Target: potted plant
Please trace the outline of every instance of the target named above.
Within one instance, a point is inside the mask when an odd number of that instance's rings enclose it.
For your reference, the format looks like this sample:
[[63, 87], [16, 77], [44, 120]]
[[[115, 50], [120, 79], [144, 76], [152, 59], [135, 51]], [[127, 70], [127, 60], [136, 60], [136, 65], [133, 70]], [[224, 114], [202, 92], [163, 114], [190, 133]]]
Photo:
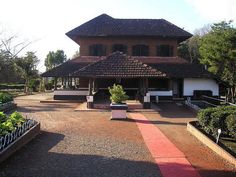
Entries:
[[126, 103], [123, 102], [128, 99], [128, 97], [123, 89], [124, 88], [120, 85], [118, 85], [114, 84], [112, 88], [108, 87], [110, 95], [111, 93], [110, 99], [112, 103], [110, 104], [111, 112], [111, 119], [127, 119], [126, 112], [128, 108], [128, 107]]

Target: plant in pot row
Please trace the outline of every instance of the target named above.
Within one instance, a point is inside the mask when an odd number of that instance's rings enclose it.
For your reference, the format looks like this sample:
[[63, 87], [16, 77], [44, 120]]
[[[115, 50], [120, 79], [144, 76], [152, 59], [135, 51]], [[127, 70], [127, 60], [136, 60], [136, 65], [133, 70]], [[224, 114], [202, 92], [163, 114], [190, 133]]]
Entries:
[[127, 104], [123, 101], [126, 101], [128, 98], [125, 91], [124, 91], [122, 86], [114, 84], [113, 87], [109, 88], [111, 87], [108, 88], [110, 93], [111, 94], [110, 99], [112, 103], [110, 104], [111, 112], [111, 119], [127, 119], [126, 112], [128, 108]]
[[12, 132], [22, 125], [26, 120], [20, 113], [16, 112], [13, 113], [8, 116], [2, 112], [0, 112], [0, 137]]
[[6, 93], [0, 92], [0, 110], [3, 110], [8, 107], [13, 105], [14, 103], [13, 102], [13, 98], [10, 94]]

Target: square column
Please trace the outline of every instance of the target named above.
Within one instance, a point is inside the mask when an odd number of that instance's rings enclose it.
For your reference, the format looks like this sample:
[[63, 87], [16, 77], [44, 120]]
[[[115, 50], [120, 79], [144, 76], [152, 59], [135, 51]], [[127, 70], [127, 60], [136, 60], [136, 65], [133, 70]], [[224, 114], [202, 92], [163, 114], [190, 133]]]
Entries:
[[91, 78], [89, 78], [89, 83], [88, 88], [89, 88], [88, 92], [87, 101], [87, 108], [91, 108], [90, 109], [94, 108], [94, 102], [93, 104], [94, 100], [92, 92], [93, 92], [93, 87], [94, 83], [93, 85], [93, 79]]

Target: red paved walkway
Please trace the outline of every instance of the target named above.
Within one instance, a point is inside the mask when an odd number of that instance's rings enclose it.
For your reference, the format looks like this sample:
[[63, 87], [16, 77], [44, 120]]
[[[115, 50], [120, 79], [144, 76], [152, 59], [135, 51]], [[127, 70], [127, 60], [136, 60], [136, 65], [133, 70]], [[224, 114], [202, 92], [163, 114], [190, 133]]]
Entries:
[[156, 162], [159, 167], [160, 170], [163, 177], [200, 177], [200, 176], [197, 171], [193, 168], [189, 162], [185, 157], [185, 156], [167, 137], [143, 115], [139, 113], [130, 113], [130, 116], [135, 120], [138, 127], [148, 148]]

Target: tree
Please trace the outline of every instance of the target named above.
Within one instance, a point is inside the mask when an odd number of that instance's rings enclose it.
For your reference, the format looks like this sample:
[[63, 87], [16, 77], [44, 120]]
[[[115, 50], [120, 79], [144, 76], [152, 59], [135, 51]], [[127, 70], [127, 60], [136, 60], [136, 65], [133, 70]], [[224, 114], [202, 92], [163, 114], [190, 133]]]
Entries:
[[72, 57], [72, 59], [76, 58], [80, 56], [80, 52], [77, 50]]
[[200, 57], [200, 62], [205, 65], [207, 66], [209, 71], [217, 76], [222, 80], [227, 83], [229, 87], [229, 91], [228, 93], [229, 99], [233, 102], [235, 102], [236, 90], [236, 34], [236, 29], [231, 26], [231, 21], [227, 22], [223, 21], [222, 22], [213, 24], [211, 27], [211, 31], [202, 37], [200, 44], [200, 50], [199, 48], [201, 59]]
[[15, 60], [17, 57], [25, 48], [31, 44], [31, 42], [29, 42], [24, 39], [22, 39], [16, 35], [11, 34], [7, 34], [4, 30], [0, 29], [0, 82], [17, 82], [22, 81], [20, 75], [16, 72], [15, 67]]
[[35, 52], [27, 52], [25, 56], [21, 58], [16, 58], [15, 61], [15, 66], [17, 70], [21, 76], [25, 81], [25, 89], [24, 89], [27, 94], [28, 92], [29, 84], [31, 79], [38, 77], [38, 70], [36, 68], [39, 61], [37, 57], [34, 53]]
[[178, 48], [178, 55], [183, 58], [187, 60], [191, 63], [197, 64], [201, 63], [199, 61], [200, 55], [199, 51], [200, 45], [200, 41], [203, 36], [207, 34], [211, 31], [211, 27], [210, 24], [206, 24], [208, 25], [204, 25], [202, 28], [196, 29], [194, 30], [194, 34], [192, 37], [185, 41], [179, 44], [181, 45]]
[[52, 51], [49, 52], [46, 57], [45, 62], [46, 70], [52, 69], [53, 68], [61, 64], [67, 60], [67, 58], [63, 50], [57, 50], [56, 52]]
[[183, 58], [188, 60], [191, 63], [199, 63], [199, 59], [200, 55], [199, 52], [200, 40], [200, 36], [198, 35], [194, 35], [196, 36], [193, 36], [189, 39], [181, 43], [179, 47], [178, 48], [178, 55]]

